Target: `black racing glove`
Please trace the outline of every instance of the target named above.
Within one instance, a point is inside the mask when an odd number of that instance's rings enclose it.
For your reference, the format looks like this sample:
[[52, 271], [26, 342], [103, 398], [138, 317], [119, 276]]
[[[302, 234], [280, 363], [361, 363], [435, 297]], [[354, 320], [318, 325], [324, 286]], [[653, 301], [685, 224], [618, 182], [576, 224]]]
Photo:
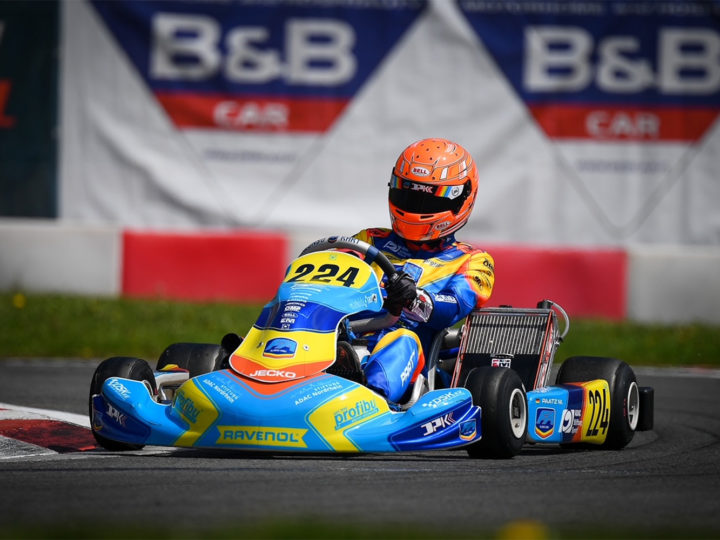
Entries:
[[416, 282], [407, 274], [403, 272], [399, 272], [388, 279], [385, 287], [387, 294], [383, 307], [394, 316], [399, 316], [402, 312], [403, 308], [409, 307], [417, 297]]

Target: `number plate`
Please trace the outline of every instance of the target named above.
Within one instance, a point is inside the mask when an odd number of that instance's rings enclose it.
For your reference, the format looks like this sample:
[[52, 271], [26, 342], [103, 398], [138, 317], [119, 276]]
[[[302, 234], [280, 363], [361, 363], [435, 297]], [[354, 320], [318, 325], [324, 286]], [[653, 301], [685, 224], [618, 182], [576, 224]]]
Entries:
[[313, 253], [302, 257], [293, 262], [286, 275], [284, 282], [289, 283], [313, 283], [346, 287], [360, 289], [365, 285], [372, 272], [370, 267], [358, 258], [346, 253], [333, 251]]
[[581, 384], [584, 390], [582, 425], [582, 441], [597, 444], [602, 444], [606, 439], [610, 418], [610, 395], [608, 383], [604, 380], [596, 380], [587, 382]]

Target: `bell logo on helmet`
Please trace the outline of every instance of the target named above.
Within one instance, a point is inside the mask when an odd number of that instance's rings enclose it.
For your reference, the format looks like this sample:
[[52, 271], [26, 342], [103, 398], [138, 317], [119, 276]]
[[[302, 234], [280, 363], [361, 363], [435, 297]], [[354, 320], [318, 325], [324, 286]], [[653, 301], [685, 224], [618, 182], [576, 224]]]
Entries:
[[427, 169], [423, 167], [417, 166], [413, 166], [411, 169], [411, 173], [417, 176], [427, 176], [430, 174], [430, 170]]

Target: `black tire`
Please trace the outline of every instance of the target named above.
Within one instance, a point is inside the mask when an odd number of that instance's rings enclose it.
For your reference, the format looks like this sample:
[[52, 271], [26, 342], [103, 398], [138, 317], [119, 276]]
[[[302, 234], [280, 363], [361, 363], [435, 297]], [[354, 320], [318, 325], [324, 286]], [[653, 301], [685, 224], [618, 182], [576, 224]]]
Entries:
[[557, 384], [584, 382], [600, 379], [607, 381], [610, 392], [610, 419], [606, 439], [601, 448], [618, 450], [628, 445], [633, 437], [638, 424], [640, 410], [639, 405], [640, 401], [639, 390], [634, 372], [628, 364], [618, 359], [602, 357], [581, 356], [567, 358], [560, 367], [556, 380]]
[[221, 345], [197, 343], [176, 343], [167, 347], [160, 356], [157, 365], [157, 371], [170, 364], [174, 364], [181, 368], [189, 371], [189, 377], [191, 378], [223, 368], [223, 363], [227, 356]]
[[521, 450], [526, 437], [528, 420], [527, 397], [520, 378], [516, 372], [507, 368], [495, 368], [488, 365], [471, 369], [464, 386], [471, 392], [474, 404], [482, 408], [482, 439], [466, 448], [470, 457], [477, 458], [508, 459], [518, 454]]
[[[138, 381], [144, 381], [150, 384], [154, 395], [157, 389], [153, 370], [145, 360], [131, 357], [112, 357], [105, 360], [98, 365], [91, 380], [89, 404], [89, 412], [91, 427], [93, 423], [93, 411], [92, 396], [100, 393], [103, 384], [109, 377], [120, 377]], [[144, 447], [140, 444], [131, 444], [112, 440], [100, 435], [92, 428], [92, 433], [99, 445], [108, 450], [114, 451], [137, 450]]]

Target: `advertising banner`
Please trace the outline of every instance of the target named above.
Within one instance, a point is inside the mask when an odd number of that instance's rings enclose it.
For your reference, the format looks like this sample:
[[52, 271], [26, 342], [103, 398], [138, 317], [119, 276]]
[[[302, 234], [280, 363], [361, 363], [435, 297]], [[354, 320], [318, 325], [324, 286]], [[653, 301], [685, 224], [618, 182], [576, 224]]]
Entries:
[[[682, 184], [701, 145], [720, 113], [720, 2], [635, 2], [609, 0], [601, 2], [495, 2], [476, 0], [459, 0], [459, 7], [545, 137], [550, 140], [558, 159], [566, 168], [565, 174], [595, 219], [616, 238], [630, 237], [659, 206], [676, 184]], [[679, 186], [679, 191], [687, 192], [687, 187]]]
[[57, 92], [58, 3], [54, 1], [37, 1], [33, 2], [0, 2], [0, 216], [15, 217], [55, 217], [57, 212], [56, 196]]
[[475, 212], [460, 236], [472, 242], [598, 246], [643, 243], [720, 244], [720, 186], [715, 173], [720, 145], [720, 4], [714, 2], [415, 0], [235, 0], [230, 2], [125, 0], [116, 2], [82, 1], [64, 3], [63, 126], [61, 217], [74, 221], [154, 228], [250, 228], [346, 234], [370, 226], [388, 226], [387, 184], [393, 162], [405, 146], [422, 137], [443, 136], [465, 145], [478, 162], [481, 185]]

